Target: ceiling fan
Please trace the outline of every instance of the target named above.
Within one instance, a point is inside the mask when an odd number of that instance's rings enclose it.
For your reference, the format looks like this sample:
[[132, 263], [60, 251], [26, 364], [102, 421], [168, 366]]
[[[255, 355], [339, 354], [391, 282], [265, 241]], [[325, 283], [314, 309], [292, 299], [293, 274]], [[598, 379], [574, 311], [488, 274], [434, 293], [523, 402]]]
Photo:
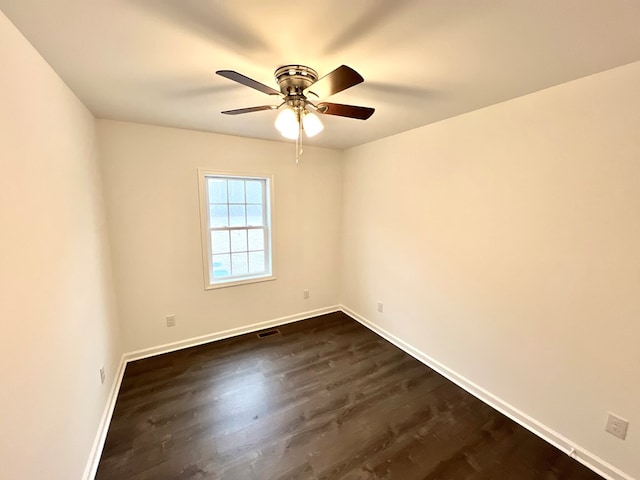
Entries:
[[284, 107], [276, 119], [275, 126], [284, 137], [297, 140], [301, 144], [303, 130], [309, 138], [322, 131], [323, 126], [316, 113], [365, 120], [369, 118], [374, 112], [375, 108], [325, 102], [313, 103], [308, 97], [323, 99], [356, 85], [364, 81], [363, 77], [350, 67], [342, 65], [320, 79], [317, 72], [309, 67], [301, 65], [285, 65], [277, 69], [274, 74], [280, 91], [263, 84], [232, 70], [220, 70], [215, 73], [219, 75], [269, 95], [281, 97], [282, 101], [279, 105], [267, 105], [223, 111], [222, 114], [235, 115], [267, 110], [276, 110]]

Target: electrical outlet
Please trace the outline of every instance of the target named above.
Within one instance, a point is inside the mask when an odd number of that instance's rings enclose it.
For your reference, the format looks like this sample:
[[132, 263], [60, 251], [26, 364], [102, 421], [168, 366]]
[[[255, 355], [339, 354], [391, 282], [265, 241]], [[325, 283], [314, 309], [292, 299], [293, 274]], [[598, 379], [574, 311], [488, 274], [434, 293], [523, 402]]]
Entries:
[[105, 375], [105, 371], [104, 366], [101, 366], [99, 370], [100, 377], [101, 383], [102, 384], [104, 384], [106, 376]]
[[611, 413], [609, 413], [606, 427], [606, 431], [615, 436], [623, 440], [626, 438], [629, 422]]
[[309, 299], [310, 297], [310, 293], [309, 289], [305, 289], [304, 291], [303, 289], [303, 298], [305, 299]]
[[383, 313], [383, 303], [381, 302], [377, 302], [377, 310], [379, 313]]
[[166, 326], [169, 327], [174, 327], [176, 324], [175, 315], [167, 315], [166, 318]]

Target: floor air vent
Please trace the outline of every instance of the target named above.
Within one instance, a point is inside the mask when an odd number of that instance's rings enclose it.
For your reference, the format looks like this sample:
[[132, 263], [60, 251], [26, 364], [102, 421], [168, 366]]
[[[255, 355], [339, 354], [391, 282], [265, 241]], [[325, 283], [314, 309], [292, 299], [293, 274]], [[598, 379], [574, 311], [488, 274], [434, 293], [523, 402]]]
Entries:
[[264, 338], [276, 335], [280, 335], [280, 333], [279, 329], [272, 329], [264, 331], [263, 331], [257, 334], [258, 337], [260, 338]]

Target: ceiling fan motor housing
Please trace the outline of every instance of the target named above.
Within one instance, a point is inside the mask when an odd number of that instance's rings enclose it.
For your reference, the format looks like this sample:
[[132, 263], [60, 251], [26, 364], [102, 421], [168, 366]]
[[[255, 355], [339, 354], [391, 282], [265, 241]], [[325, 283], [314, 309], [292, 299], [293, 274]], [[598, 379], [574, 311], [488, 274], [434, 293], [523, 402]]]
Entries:
[[318, 76], [317, 72], [309, 67], [300, 65], [286, 65], [277, 69], [274, 74], [277, 82], [283, 95], [288, 96], [303, 96], [303, 91], [318, 80]]

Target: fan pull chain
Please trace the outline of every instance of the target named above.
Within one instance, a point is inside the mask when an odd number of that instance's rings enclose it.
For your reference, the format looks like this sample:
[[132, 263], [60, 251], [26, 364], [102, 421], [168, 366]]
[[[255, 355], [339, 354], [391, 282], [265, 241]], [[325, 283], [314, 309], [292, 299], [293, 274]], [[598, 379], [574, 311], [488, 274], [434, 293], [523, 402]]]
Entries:
[[299, 162], [300, 146], [299, 148], [300, 142], [300, 132], [299, 130], [298, 135], [296, 138], [296, 164], [297, 166]]
[[298, 135], [296, 139], [296, 164], [297, 166], [299, 162], [299, 158], [303, 153], [303, 139], [302, 130], [303, 132], [302, 116], [299, 112], [298, 114], [298, 124], [299, 128], [298, 131]]

